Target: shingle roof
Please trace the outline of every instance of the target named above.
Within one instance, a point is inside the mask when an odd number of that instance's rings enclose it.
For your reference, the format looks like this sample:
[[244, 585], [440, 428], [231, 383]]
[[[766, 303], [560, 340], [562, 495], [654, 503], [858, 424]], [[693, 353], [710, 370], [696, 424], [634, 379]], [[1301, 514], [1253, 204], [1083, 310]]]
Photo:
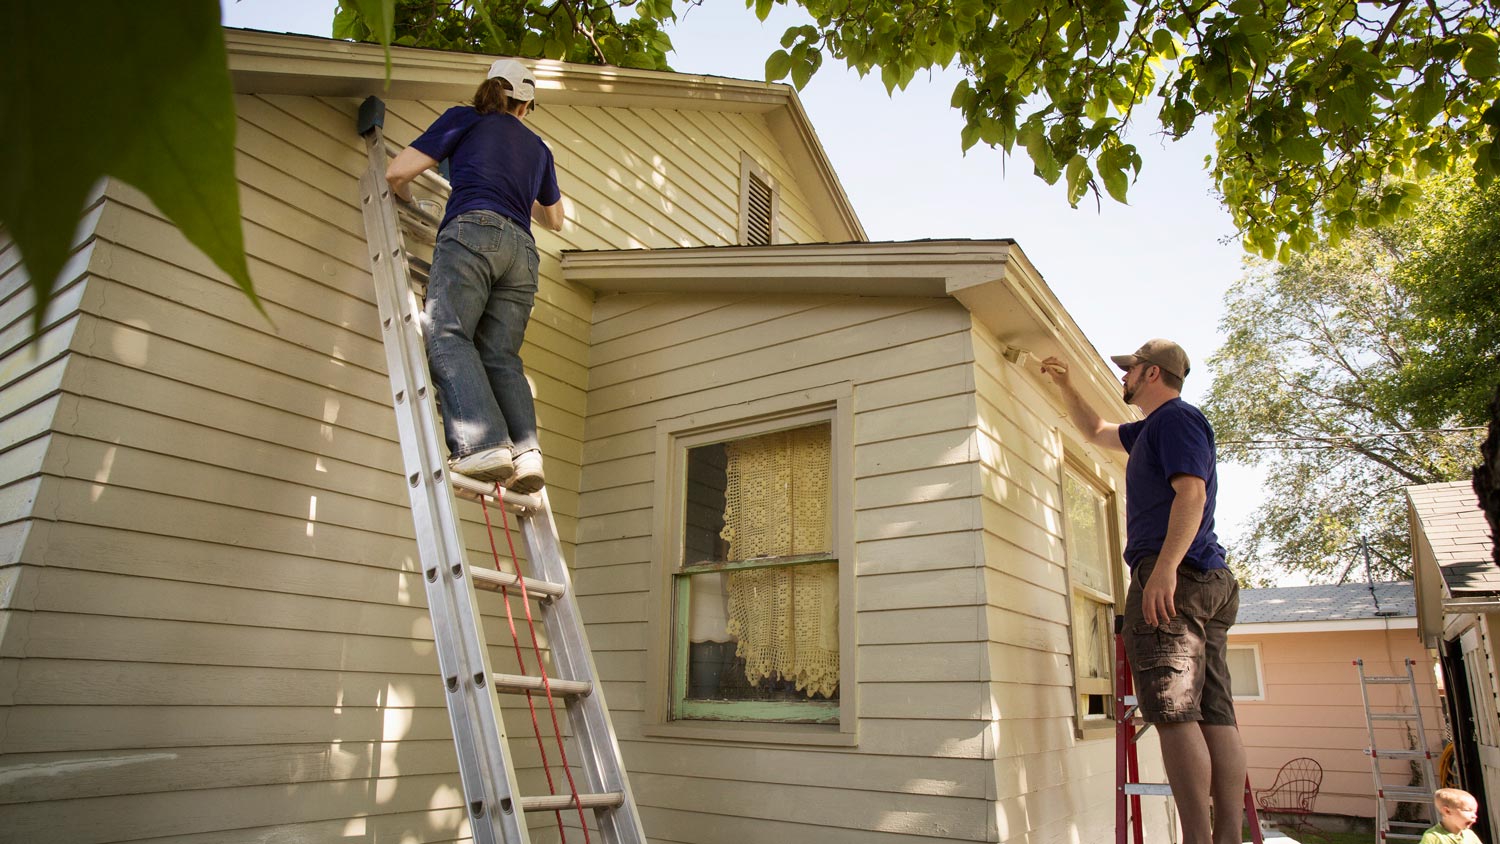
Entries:
[[1308, 622], [1413, 617], [1416, 613], [1415, 593], [1411, 582], [1369, 584], [1363, 583], [1246, 589], [1240, 591], [1240, 605], [1237, 623]]
[[1406, 491], [1424, 536], [1439, 566], [1450, 594], [1454, 597], [1470, 597], [1500, 593], [1500, 568], [1493, 559], [1493, 547], [1488, 526], [1469, 481], [1408, 487]]

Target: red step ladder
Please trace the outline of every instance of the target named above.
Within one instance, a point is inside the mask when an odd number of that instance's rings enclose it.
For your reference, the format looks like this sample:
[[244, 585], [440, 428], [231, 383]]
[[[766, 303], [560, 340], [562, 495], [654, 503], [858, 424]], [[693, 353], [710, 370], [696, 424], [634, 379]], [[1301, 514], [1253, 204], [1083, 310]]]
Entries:
[[[1150, 724], [1136, 724], [1135, 719], [1138, 709], [1138, 702], [1134, 695], [1133, 682], [1123, 638], [1123, 615], [1115, 618], [1115, 682], [1116, 764], [1116, 844], [1128, 844], [1127, 831], [1133, 832], [1133, 844], [1145, 844], [1141, 814], [1141, 795], [1171, 796], [1171, 786], [1166, 783], [1146, 783], [1140, 781], [1137, 742], [1150, 728]], [[1245, 816], [1248, 821], [1252, 844], [1265, 844], [1249, 779], [1247, 775], [1245, 794]]]

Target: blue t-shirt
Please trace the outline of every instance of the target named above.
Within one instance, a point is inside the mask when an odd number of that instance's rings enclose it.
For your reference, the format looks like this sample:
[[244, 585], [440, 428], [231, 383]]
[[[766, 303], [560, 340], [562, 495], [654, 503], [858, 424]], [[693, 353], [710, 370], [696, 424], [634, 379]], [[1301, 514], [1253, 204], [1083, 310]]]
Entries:
[[1174, 475], [1185, 474], [1200, 478], [1205, 482], [1206, 496], [1202, 521], [1182, 562], [1202, 570], [1226, 568], [1224, 549], [1219, 545], [1213, 528], [1217, 487], [1215, 442], [1212, 427], [1200, 410], [1177, 397], [1156, 408], [1144, 420], [1122, 424], [1119, 428], [1120, 439], [1129, 456], [1126, 469], [1127, 515], [1127, 541], [1124, 556], [1132, 568], [1145, 557], [1159, 553], [1167, 533], [1171, 505], [1176, 495], [1170, 481]]
[[442, 225], [459, 214], [479, 210], [494, 211], [510, 219], [529, 232], [533, 200], [547, 207], [560, 201], [552, 153], [540, 137], [523, 125], [520, 119], [505, 113], [480, 114], [472, 106], [457, 106], [449, 109], [410, 145], [436, 160], [450, 159], [449, 179], [452, 188]]

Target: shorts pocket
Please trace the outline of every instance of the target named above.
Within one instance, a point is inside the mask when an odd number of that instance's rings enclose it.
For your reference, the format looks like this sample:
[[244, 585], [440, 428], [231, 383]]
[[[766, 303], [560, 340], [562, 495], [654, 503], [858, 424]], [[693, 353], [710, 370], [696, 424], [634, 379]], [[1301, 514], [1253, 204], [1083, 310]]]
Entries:
[[1134, 622], [1132, 632], [1133, 646], [1131, 655], [1133, 667], [1138, 671], [1162, 668], [1171, 668], [1184, 671], [1190, 669], [1194, 663], [1193, 645], [1183, 621], [1179, 615], [1162, 626], [1153, 626], [1143, 621]]

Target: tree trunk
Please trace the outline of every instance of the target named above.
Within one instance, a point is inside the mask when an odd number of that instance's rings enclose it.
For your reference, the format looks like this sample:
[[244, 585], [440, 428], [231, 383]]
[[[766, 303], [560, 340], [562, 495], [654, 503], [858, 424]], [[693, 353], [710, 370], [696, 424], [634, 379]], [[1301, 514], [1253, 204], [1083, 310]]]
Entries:
[[1481, 445], [1481, 464], [1474, 468], [1473, 486], [1490, 527], [1492, 546], [1492, 554], [1496, 563], [1500, 565], [1500, 386], [1497, 386], [1496, 392], [1489, 405], [1490, 418], [1488, 435]]

